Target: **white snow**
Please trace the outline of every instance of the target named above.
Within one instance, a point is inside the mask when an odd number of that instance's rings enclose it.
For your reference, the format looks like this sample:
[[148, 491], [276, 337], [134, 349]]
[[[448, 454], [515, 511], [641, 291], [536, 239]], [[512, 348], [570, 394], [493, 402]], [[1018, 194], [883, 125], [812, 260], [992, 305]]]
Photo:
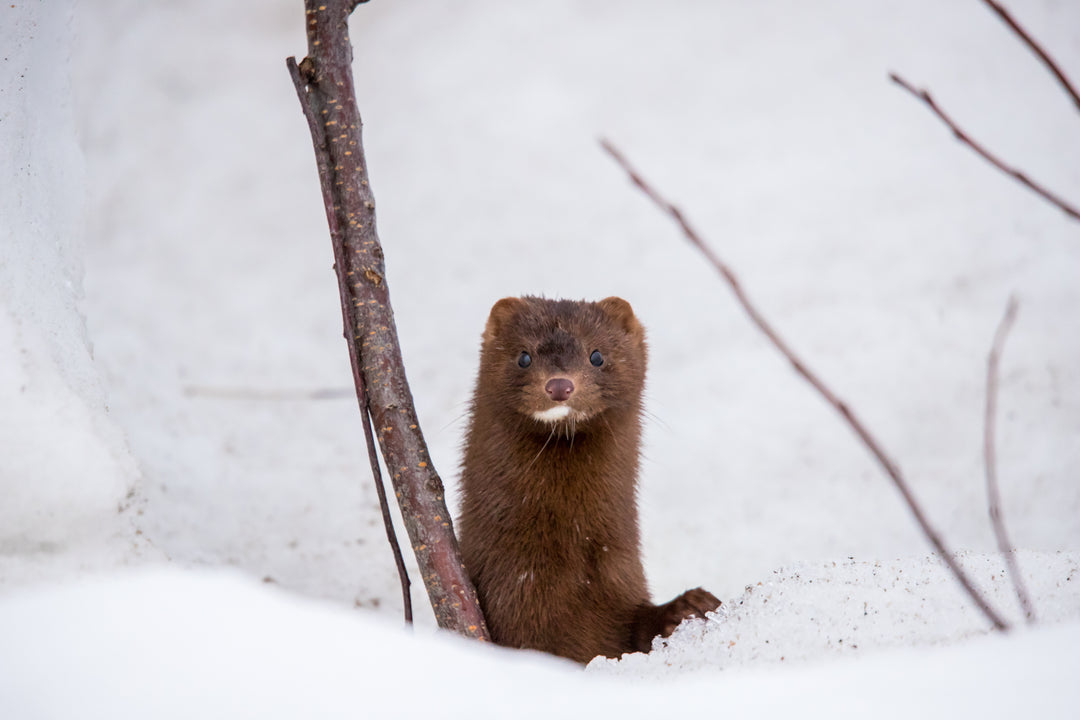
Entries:
[[[686, 710], [751, 711], [758, 716], [1067, 716], [1076, 710], [1080, 664], [1080, 367], [1080, 227], [963, 149], [926, 109], [886, 80], [890, 69], [924, 87], [979, 139], [1062, 195], [1080, 201], [1080, 117], [1036, 59], [979, 3], [768, 0], [762, 3], [376, 2], [359, 7], [351, 24], [358, 96], [403, 353], [422, 424], [453, 504], [461, 435], [483, 324], [492, 302], [508, 294], [628, 299], [647, 328], [650, 346], [647, 436], [640, 497], [647, 572], [657, 601], [701, 584], [726, 601], [721, 617], [687, 625], [649, 654], [595, 662], [584, 672], [548, 658], [485, 648], [437, 635], [412, 561], [418, 628], [401, 632], [399, 588], [371, 486], [343, 342], [331, 254], [308, 135], [283, 59], [305, 49], [300, 0], [6, 3], [0, 14], [0, 439], [0, 717], [314, 716], [385, 710], [402, 694], [418, 703], [406, 668], [425, 658], [425, 685], [450, 697], [450, 715], [536, 717], [622, 708], [642, 718]], [[980, 445], [986, 353], [1009, 294], [1018, 295], [1021, 312], [1002, 359], [997, 452], [1004, 511], [1041, 624], [994, 637], [930, 551], [875, 461], [749, 324], [719, 279], [597, 146], [598, 135], [612, 139], [708, 238], [784, 336], [876, 432], [973, 578], [1010, 620], [1023, 625], [988, 524]], [[1011, 10], [1080, 80], [1080, 6], [1048, 0], [1011, 0]]]
[[108, 567], [139, 551], [127, 511], [137, 472], [120, 433], [106, 415], [103, 387], [93, 361], [81, 311], [85, 224], [84, 163], [76, 138], [69, 77], [70, 7], [67, 3], [5, 5], [0, 42], [4, 49], [0, 91], [0, 160], [5, 180], [0, 185], [0, 540], [0, 586], [69, 574], [75, 567]]
[[[897, 561], [859, 561], [852, 558], [818, 563], [801, 563], [774, 571], [765, 579], [747, 587], [742, 595], [726, 603], [717, 619], [684, 623], [670, 639], [656, 639], [653, 653], [628, 655], [622, 662], [599, 658], [590, 663], [590, 670], [645, 679], [679, 673], [808, 661], [863, 654], [890, 648], [947, 644], [986, 633], [990, 625], [955, 584], [945, 565], [934, 557], [916, 557]], [[1019, 560], [1033, 583], [1030, 591], [1039, 597], [1039, 621], [1052, 624], [1080, 618], [1080, 589], [1080, 553], [1022, 553]], [[996, 607], [1006, 609], [1011, 619], [1019, 620], [1020, 615], [1012, 585], [1003, 571], [1001, 556], [961, 553], [958, 559]], [[1080, 661], [1080, 649], [1072, 659]]]
[[0, 635], [21, 651], [0, 650], [0, 707], [14, 718], [173, 718], [420, 717], [437, 710], [446, 717], [670, 717], [680, 712], [750, 713], [755, 717], [1070, 717], [1080, 696], [1075, 674], [1080, 667], [1080, 624], [1074, 623], [1009, 637], [985, 637], [968, 644], [929, 651], [911, 649], [818, 665], [691, 675], [660, 684], [631, 683], [583, 674], [574, 664], [547, 656], [487, 647], [450, 636], [425, 637], [402, 632], [368, 614], [352, 612], [258, 587], [254, 582], [227, 575], [169, 570], [35, 591], [0, 600]]

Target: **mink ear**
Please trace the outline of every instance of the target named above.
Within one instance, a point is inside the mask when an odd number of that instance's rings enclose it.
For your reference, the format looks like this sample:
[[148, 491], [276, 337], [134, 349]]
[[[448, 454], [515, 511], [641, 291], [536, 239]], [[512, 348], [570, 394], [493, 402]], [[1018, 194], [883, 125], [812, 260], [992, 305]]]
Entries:
[[518, 311], [525, 304], [521, 298], [513, 297], [505, 297], [496, 302], [489, 315], [483, 336], [484, 343], [488, 342], [498, 335], [506, 324]]
[[628, 334], [635, 335], [643, 335], [644, 331], [642, 326], [634, 314], [631, 306], [626, 300], [613, 296], [603, 299], [597, 303], [610, 317], [617, 321]]

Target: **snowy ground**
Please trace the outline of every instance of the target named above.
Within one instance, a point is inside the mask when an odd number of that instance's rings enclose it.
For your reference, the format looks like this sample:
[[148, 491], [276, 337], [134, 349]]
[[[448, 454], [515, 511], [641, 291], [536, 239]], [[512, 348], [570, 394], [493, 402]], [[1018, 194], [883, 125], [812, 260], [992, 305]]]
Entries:
[[[641, 684], [582, 674], [574, 665], [529, 653], [487, 648], [451, 636], [416, 638], [377, 621], [374, 615], [326, 607], [278, 592], [268, 592], [231, 576], [157, 571], [136, 577], [69, 585], [47, 592], [30, 592], [0, 601], [0, 634], [25, 649], [14, 662], [13, 653], [0, 651], [0, 683], [0, 708], [17, 710], [5, 717], [246, 718], [428, 717], [434, 709], [450, 718], [664, 717], [713, 711], [720, 716], [740, 714], [763, 718], [1072, 717], [1079, 699], [1075, 663], [1061, 662], [1062, 650], [1080, 644], [1080, 625], [1075, 623], [1004, 638], [997, 636], [930, 652], [911, 649], [824, 664], [682, 677], [676, 682]], [[419, 669], [423, 691], [416, 692]]]
[[[458, 658], [465, 670], [507, 665], [506, 698], [532, 673], [555, 673], [571, 697], [597, 702], [625, 692], [642, 715], [671, 699], [597, 676], [657, 677], [744, 667], [734, 679], [679, 686], [679, 708], [758, 700], [780, 711], [809, 686], [825, 710], [858, 711], [827, 692], [846, 683], [864, 701], [898, 673], [929, 684], [924, 709], [945, 693], [1006, 715], [1008, 705], [974, 690], [1015, 677], [1026, 701], [1060, 713], [1076, 705], [1080, 608], [1080, 369], [1080, 226], [990, 169], [885, 77], [890, 69], [925, 87], [976, 136], [1063, 195], [1080, 199], [1080, 118], [1046, 72], [978, 2], [656, 3], [370, 3], [352, 21], [359, 102], [406, 367], [433, 457], [452, 494], [480, 331], [489, 306], [505, 294], [628, 298], [646, 325], [651, 345], [647, 440], [641, 495], [647, 572], [658, 600], [700, 583], [726, 600], [727, 616], [686, 628], [652, 655], [592, 664], [586, 678], [540, 659], [506, 660], [427, 638], [433, 621], [419, 590], [416, 639], [396, 633], [401, 602], [368, 477], [340, 328], [330, 251], [307, 132], [283, 60], [304, 50], [300, 0], [163, 3], [99, 1], [4, 6], [0, 147], [6, 177], [0, 199], [0, 639], [0, 677], [19, 677], [0, 705], [40, 699], [52, 667], [87, 689], [113, 674], [167, 685], [171, 676], [125, 654], [195, 665], [249, 603], [320, 669], [369, 678], [404, 660], [388, 647]], [[1022, 303], [1002, 364], [998, 453], [1005, 512], [1045, 630], [974, 641], [986, 627], [955, 589], [870, 457], [753, 329], [711, 271], [596, 146], [607, 135], [690, 215], [793, 345], [874, 428], [965, 565], [1010, 619], [1018, 618], [987, 521], [980, 449], [985, 355], [1009, 293]], [[1080, 6], [1048, 0], [1012, 1], [1016, 15], [1080, 78]], [[109, 653], [82, 664], [77, 649], [112, 645], [101, 632], [132, 608], [179, 597], [209, 609], [198, 642], [181, 642], [169, 611], [145, 610]], [[229, 644], [229, 658], [254, 669], [231, 686], [231, 703], [252, 697], [261, 668], [270, 679], [294, 666], [258, 663], [257, 624]], [[327, 654], [297, 639], [308, 621], [355, 640], [351, 650]], [[173, 572], [76, 583], [90, 571], [168, 562]], [[952, 691], [929, 669], [964, 666]], [[202, 573], [225, 566], [253, 580], [218, 580]], [[147, 714], [143, 695], [115, 716]], [[39, 704], [40, 716], [65, 716], [61, 705]], [[102, 607], [97, 615], [79, 610], [90, 596]], [[324, 601], [300, 605], [282, 591]], [[909, 695], [887, 707], [911, 709]]]

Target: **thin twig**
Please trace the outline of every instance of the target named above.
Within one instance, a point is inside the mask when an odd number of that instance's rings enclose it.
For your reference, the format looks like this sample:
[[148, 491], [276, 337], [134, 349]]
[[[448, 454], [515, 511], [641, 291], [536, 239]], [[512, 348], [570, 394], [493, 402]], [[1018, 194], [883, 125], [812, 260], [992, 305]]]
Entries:
[[1080, 210], [1065, 200], [1029, 178], [1026, 174], [1010, 166], [973, 139], [952, 120], [937, 104], [926, 90], [917, 89], [895, 73], [889, 73], [890, 79], [921, 101], [947, 126], [959, 140], [1001, 171], [1013, 178], [1063, 211], [1070, 217], [1080, 221]]
[[307, 390], [301, 389], [279, 389], [275, 390], [239, 387], [190, 385], [183, 388], [184, 395], [190, 397], [204, 397], [237, 400], [270, 401], [314, 401], [347, 399], [355, 396], [355, 391], [350, 388], [319, 388]]
[[[404, 616], [407, 624], [412, 624], [411, 583], [394, 529], [377, 457], [370, 419], [370, 402], [361, 370], [362, 364], [357, 343], [352, 342], [349, 328], [352, 323], [351, 304], [345, 284], [339, 282], [339, 295], [345, 327], [343, 332], [348, 348], [356, 395], [362, 417], [362, 422], [372, 474], [375, 484], [385, 529], [394, 558], [402, 591]], [[314, 110], [306, 100], [307, 89], [311, 72], [310, 65], [300, 68], [293, 57], [288, 57], [287, 66], [295, 86], [314, 141], [317, 166], [321, 178], [328, 178], [322, 184], [325, 201], [333, 202], [329, 184], [330, 170], [330, 155], [325, 143], [325, 129], [316, 117]], [[339, 243], [335, 243], [335, 256], [339, 255], [338, 248]], [[332, 233], [335, 224], [331, 219]], [[334, 216], [328, 212], [328, 219]]]
[[356, 381], [361, 389], [361, 412], [368, 455], [388, 542], [391, 546], [399, 578], [403, 600], [404, 619], [407, 625], [413, 624], [413, 614], [411, 598], [411, 585], [402, 552], [396, 536], [378, 460], [376, 447], [371, 424], [370, 411], [367, 394], [363, 387], [362, 373], [356, 373]]
[[989, 513], [999, 549], [1005, 559], [1019, 602], [1029, 624], [1035, 622], [1034, 610], [1017, 564], [1014, 548], [1007, 534], [1001, 508], [1001, 502], [997, 478], [995, 439], [999, 361], [1008, 334], [1015, 320], [1018, 304], [1015, 297], [1010, 297], [1004, 314], [996, 330], [988, 359], [984, 432], [984, 453]]
[[1080, 109], [1080, 94], [1071, 83], [1059, 66], [1031, 35], [1014, 19], [1003, 6], [993, 0], [982, 0], [992, 11], [996, 13], [1046, 66], [1063, 87], [1064, 91], [1068, 94], [1079, 111]]
[[756, 326], [788, 360], [796, 371], [838, 412], [871, 452], [902, 496], [923, 532], [972, 600], [997, 630], [1007, 630], [1008, 626], [980, 595], [945, 545], [943, 539], [930, 524], [903, 478], [898, 467], [885, 453], [876, 439], [856, 416], [846, 403], [836, 396], [824, 383], [791, 349], [759, 312], [746, 295], [732, 270], [709, 248], [700, 236], [691, 226], [681, 211], [652, 188], [620, 152], [608, 140], [601, 140], [601, 145], [627, 173], [634, 184], [651, 200], [678, 223], [687, 239], [699, 250], [728, 283], [742, 307]]

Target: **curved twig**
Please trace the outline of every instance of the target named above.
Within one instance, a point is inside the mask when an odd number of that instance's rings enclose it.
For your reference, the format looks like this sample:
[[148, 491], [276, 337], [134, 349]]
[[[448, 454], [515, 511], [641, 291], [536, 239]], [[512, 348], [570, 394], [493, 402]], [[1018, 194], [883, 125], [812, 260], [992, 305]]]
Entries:
[[899, 468], [885, 453], [880, 444], [844, 401], [834, 394], [815, 373], [809, 369], [765, 319], [746, 295], [732, 270], [713, 252], [688, 222], [680, 209], [665, 199], [645, 181], [622, 154], [608, 140], [600, 140], [601, 145], [627, 173], [634, 184], [651, 200], [678, 223], [687, 239], [703, 254], [729, 285], [743, 309], [758, 328], [792, 365], [796, 372], [806, 380], [843, 418], [875, 458], [903, 497], [920, 528], [972, 600], [996, 629], [1004, 632], [1009, 627], [998, 614], [982, 597], [947, 548], [938, 532], [932, 527], [902, 476]]
[[986, 400], [984, 431], [984, 454], [989, 514], [999, 549], [1004, 558], [1021, 607], [1029, 624], [1035, 622], [1035, 613], [1016, 560], [1014, 548], [1007, 534], [1001, 508], [1001, 502], [997, 478], [995, 437], [999, 362], [1006, 338], [1015, 320], [1018, 308], [1016, 297], [1010, 297], [1004, 314], [995, 332], [987, 363]]
[[1080, 210], [1064, 199], [1032, 180], [1024, 173], [1008, 165], [972, 138], [953, 121], [936, 103], [928, 91], [916, 88], [894, 72], [888, 75], [892, 81], [903, 88], [922, 102], [952, 131], [955, 137], [997, 168], [1063, 211], [1074, 220], [1080, 220]]

